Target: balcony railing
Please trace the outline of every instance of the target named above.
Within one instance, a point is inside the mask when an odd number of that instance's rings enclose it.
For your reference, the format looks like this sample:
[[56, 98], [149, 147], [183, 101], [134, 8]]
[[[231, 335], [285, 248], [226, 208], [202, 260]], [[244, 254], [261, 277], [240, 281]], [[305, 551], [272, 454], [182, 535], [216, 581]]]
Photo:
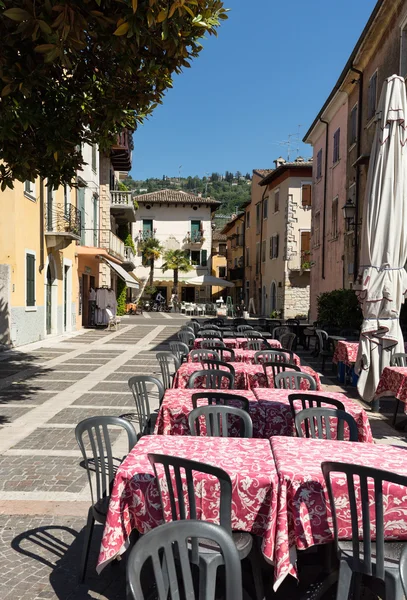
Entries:
[[111, 198], [111, 204], [113, 205], [126, 206], [130, 206], [134, 209], [134, 204], [131, 191], [110, 190]]
[[46, 233], [60, 235], [74, 239], [80, 239], [81, 231], [81, 213], [75, 206], [69, 203], [56, 203], [52, 202], [47, 204], [45, 213], [46, 227]]
[[205, 240], [203, 231], [192, 231], [187, 233], [185, 240], [185, 243], [190, 244], [201, 244]]
[[113, 167], [117, 171], [129, 171], [131, 168], [131, 152], [133, 144], [132, 140], [132, 136], [127, 129], [118, 134], [116, 142], [112, 147], [110, 156]]
[[109, 232], [109, 253], [123, 261], [125, 257], [125, 249], [124, 242], [119, 238], [112, 232]]
[[142, 242], [147, 240], [150, 239], [155, 238], [156, 232], [156, 228], [152, 229], [154, 230], [139, 230], [139, 233], [137, 239], [138, 242]]

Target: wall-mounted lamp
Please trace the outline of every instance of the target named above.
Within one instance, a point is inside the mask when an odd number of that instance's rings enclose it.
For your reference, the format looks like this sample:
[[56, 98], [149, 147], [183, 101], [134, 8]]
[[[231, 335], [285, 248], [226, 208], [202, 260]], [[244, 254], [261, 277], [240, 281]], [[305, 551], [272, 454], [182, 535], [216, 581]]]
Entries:
[[346, 225], [346, 231], [350, 231], [355, 229], [355, 217], [356, 207], [354, 203], [351, 199], [348, 199], [346, 203], [343, 207], [342, 210]]

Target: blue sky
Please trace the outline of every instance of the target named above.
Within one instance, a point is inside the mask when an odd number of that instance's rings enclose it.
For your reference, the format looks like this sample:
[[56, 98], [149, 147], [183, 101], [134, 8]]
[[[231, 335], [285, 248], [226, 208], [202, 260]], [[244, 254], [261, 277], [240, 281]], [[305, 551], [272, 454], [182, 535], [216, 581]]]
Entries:
[[[163, 105], [158, 107], [152, 117], [135, 133], [132, 176], [136, 179], [178, 175], [180, 166], [182, 176], [238, 170], [245, 173], [254, 169], [272, 167], [274, 159], [281, 155], [287, 159], [287, 147], [278, 143], [299, 132], [302, 138], [332, 89], [377, 0], [341, 0], [337, 2], [322, 0], [293, 0], [289, 2], [266, 0], [225, 0], [224, 5], [232, 10], [218, 31], [218, 38], [213, 37], [203, 40], [204, 49], [189, 69], [174, 78], [174, 88], [167, 93]], [[300, 155], [311, 156], [311, 148], [300, 143]], [[295, 158], [297, 145], [293, 137], [291, 158]]]

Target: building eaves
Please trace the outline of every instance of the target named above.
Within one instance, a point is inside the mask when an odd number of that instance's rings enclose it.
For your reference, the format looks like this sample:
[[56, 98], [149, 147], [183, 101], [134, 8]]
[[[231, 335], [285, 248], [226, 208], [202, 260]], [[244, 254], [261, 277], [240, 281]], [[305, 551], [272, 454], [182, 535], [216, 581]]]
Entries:
[[256, 174], [257, 174], [262, 177], [265, 177], [271, 173], [274, 169], [253, 169], [253, 173]]
[[205, 198], [179, 190], [164, 189], [154, 192], [152, 192], [135, 196], [136, 201], [139, 203], [148, 203], [171, 204], [195, 204], [219, 206], [222, 203], [212, 198]]
[[310, 167], [311, 169], [313, 165], [312, 161], [308, 161], [304, 162], [287, 162], [281, 165], [275, 169], [266, 177], [258, 184], [261, 186], [267, 185], [273, 181], [288, 169], [300, 169]]
[[382, 6], [386, 0], [378, 0], [368, 21], [351, 54], [332, 91], [313, 122], [311, 126], [303, 138], [303, 142], [306, 143], [308, 138], [322, 117], [325, 111], [334, 98], [344, 82], [347, 75], [353, 65], [355, 59], [362, 45], [365, 38]]

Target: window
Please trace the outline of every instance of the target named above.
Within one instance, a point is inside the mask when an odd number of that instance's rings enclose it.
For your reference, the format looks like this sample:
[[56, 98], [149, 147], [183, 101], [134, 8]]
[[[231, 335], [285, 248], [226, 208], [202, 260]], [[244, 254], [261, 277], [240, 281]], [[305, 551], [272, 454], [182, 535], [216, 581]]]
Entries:
[[219, 267], [219, 277], [222, 278], [226, 277], [226, 267]]
[[331, 234], [333, 239], [336, 239], [338, 236], [338, 197], [337, 197], [333, 200], [332, 205], [332, 213], [331, 230]]
[[317, 154], [317, 160], [316, 175], [316, 179], [318, 180], [322, 178], [322, 153], [323, 153], [322, 149], [320, 149]]
[[26, 251], [26, 307], [35, 307], [36, 302], [35, 299], [35, 253]]
[[338, 128], [334, 134], [333, 141], [333, 162], [334, 164], [338, 162], [340, 158], [340, 128], [339, 130]]
[[310, 253], [310, 237], [311, 235], [310, 231], [301, 231], [301, 253], [302, 257], [309, 257]]
[[256, 206], [256, 232], [257, 234], [260, 233], [261, 214], [261, 205], [259, 202]]
[[196, 266], [200, 266], [201, 263], [200, 260], [201, 259], [200, 252], [199, 250], [192, 250], [191, 253], [191, 265]]
[[191, 220], [191, 225], [190, 234], [192, 243], [196, 242], [200, 242], [202, 239], [202, 228], [201, 221], [199, 220]]
[[227, 246], [225, 243], [221, 243], [220, 245], [219, 243], [219, 254], [223, 256], [226, 256], [226, 252]]
[[257, 275], [260, 271], [260, 243], [257, 243], [256, 246], [256, 273]]
[[266, 219], [268, 216], [268, 197], [266, 198], [264, 198], [263, 205], [263, 219]]
[[207, 250], [202, 250], [201, 253], [201, 266], [206, 267], [207, 265]]
[[262, 262], [265, 262], [266, 260], [266, 241], [265, 239], [262, 243]]
[[96, 174], [97, 166], [97, 146], [96, 144], [92, 144], [92, 150], [91, 163], [92, 169]]
[[250, 226], [250, 211], [247, 211], [246, 214], [246, 228], [249, 228]]
[[274, 194], [274, 211], [275, 213], [279, 211], [279, 190], [277, 190]]
[[270, 243], [271, 241], [270, 257], [273, 259], [278, 258], [279, 250], [279, 236], [278, 234], [271, 236]]
[[69, 210], [68, 206], [70, 202], [70, 187], [67, 185], [65, 185], [64, 188], [64, 212], [67, 217]]
[[321, 245], [320, 244], [320, 212], [316, 212], [314, 220], [313, 243], [314, 247]]
[[247, 246], [246, 251], [246, 266], [249, 267], [250, 265], [250, 250]]
[[35, 182], [30, 181], [26, 180], [24, 184], [24, 194], [30, 198], [31, 199], [35, 199]]
[[149, 238], [152, 237], [153, 227], [153, 221], [149, 219], [150, 220], [143, 220], [143, 238], [144, 240]]
[[301, 190], [302, 198], [302, 206], [305, 207], [311, 207], [312, 201], [312, 188], [311, 184], [306, 183], [308, 184], [302, 184]]
[[353, 108], [350, 114], [350, 145], [353, 145], [357, 140], [357, 131], [358, 109], [358, 105], [356, 104]]
[[369, 81], [368, 96], [368, 112], [367, 116], [368, 120], [372, 119], [375, 116], [377, 100], [377, 70], [372, 76]]

